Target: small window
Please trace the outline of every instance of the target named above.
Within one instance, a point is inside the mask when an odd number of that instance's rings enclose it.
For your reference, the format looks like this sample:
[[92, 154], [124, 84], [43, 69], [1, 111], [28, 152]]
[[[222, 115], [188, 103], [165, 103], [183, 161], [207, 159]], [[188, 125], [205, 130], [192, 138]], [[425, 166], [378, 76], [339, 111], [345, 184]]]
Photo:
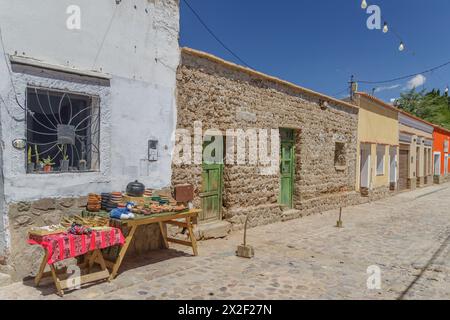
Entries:
[[377, 158], [376, 156], [377, 162], [377, 175], [382, 176], [380, 175], [384, 175], [384, 171], [385, 155], [386, 150], [385, 146], [377, 146]]
[[99, 101], [97, 97], [75, 94], [69, 92], [34, 88], [29, 87], [27, 91], [26, 113], [27, 159], [27, 173], [78, 172], [99, 170], [99, 148], [100, 122]]
[[335, 168], [338, 170], [345, 170], [346, 166], [346, 158], [345, 143], [340, 142], [336, 142], [335, 145], [335, 155], [334, 160]]

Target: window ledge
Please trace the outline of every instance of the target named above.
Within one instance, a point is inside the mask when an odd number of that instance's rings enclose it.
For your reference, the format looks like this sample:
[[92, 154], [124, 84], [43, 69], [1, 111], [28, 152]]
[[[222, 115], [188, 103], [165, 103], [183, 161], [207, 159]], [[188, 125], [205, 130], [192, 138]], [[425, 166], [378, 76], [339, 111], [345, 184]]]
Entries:
[[341, 166], [335, 165], [335, 169], [338, 171], [345, 171], [347, 167], [348, 166]]
[[26, 65], [34, 67], [57, 71], [74, 74], [82, 76], [86, 76], [96, 78], [107, 80], [111, 80], [112, 76], [111, 75], [95, 71], [82, 70], [65, 66], [49, 64], [32, 58], [17, 56], [13, 56], [11, 55], [9, 56], [11, 63], [15, 64]]
[[100, 173], [100, 171], [98, 170], [85, 170], [81, 171], [77, 170], [73, 170], [71, 171], [60, 171], [42, 172], [38, 172], [26, 173], [27, 176], [36, 176], [53, 175], [72, 174], [76, 174], [95, 173]]

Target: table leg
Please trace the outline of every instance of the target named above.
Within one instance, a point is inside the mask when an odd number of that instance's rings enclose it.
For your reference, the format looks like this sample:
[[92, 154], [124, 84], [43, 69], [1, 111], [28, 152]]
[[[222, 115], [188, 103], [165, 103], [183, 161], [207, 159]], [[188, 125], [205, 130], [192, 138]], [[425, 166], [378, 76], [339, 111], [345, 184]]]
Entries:
[[125, 244], [121, 247], [117, 258], [112, 269], [111, 274], [109, 280], [111, 280], [115, 278], [124, 257], [131, 242], [137, 227], [136, 225], [132, 225], [129, 233], [125, 239]]
[[191, 217], [186, 217], [186, 222], [189, 234], [189, 235], [192, 245], [193, 252], [194, 256], [198, 256], [197, 243], [193, 229], [191, 219]]
[[48, 254], [46, 250], [45, 249], [45, 253], [42, 261], [38, 272], [36, 276], [34, 281], [36, 286], [39, 286], [41, 280], [43, 276], [48, 259]]
[[60, 282], [57, 276], [56, 269], [53, 264], [51, 265], [50, 266], [51, 272], [53, 280], [55, 284], [57, 290], [57, 294], [62, 297], [64, 294], [64, 292], [61, 287]]
[[160, 229], [164, 244], [165, 249], [169, 249], [169, 244], [167, 240], [167, 233], [166, 224], [162, 223], [164, 222], [159, 222], [159, 225]]
[[106, 269], [106, 264], [102, 254], [99, 248], [95, 250], [96, 256], [95, 262], [100, 265], [102, 271]]
[[88, 272], [89, 274], [97, 258], [98, 254], [98, 249], [97, 249], [90, 253], [90, 254], [88, 258], [88, 262], [87, 269], [88, 267]]

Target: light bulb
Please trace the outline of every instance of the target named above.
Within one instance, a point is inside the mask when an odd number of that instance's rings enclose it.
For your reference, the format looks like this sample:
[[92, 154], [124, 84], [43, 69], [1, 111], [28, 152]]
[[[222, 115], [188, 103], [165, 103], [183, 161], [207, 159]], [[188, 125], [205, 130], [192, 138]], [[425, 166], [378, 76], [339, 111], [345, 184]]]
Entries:
[[385, 21], [384, 26], [382, 30], [383, 30], [383, 33], [387, 33], [389, 30], [387, 23]]
[[361, 7], [362, 9], [366, 9], [368, 5], [367, 4], [366, 0], [362, 0]]
[[404, 42], [401, 42], [399, 47], [399, 51], [404, 51], [405, 47], [403, 43]]

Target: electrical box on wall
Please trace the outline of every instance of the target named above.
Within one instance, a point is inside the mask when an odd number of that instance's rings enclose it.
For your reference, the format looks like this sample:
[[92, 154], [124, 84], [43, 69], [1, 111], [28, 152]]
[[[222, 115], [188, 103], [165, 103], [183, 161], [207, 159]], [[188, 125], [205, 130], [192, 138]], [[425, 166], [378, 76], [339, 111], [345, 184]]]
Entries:
[[149, 140], [148, 143], [148, 160], [151, 161], [157, 161], [158, 159], [158, 140]]

